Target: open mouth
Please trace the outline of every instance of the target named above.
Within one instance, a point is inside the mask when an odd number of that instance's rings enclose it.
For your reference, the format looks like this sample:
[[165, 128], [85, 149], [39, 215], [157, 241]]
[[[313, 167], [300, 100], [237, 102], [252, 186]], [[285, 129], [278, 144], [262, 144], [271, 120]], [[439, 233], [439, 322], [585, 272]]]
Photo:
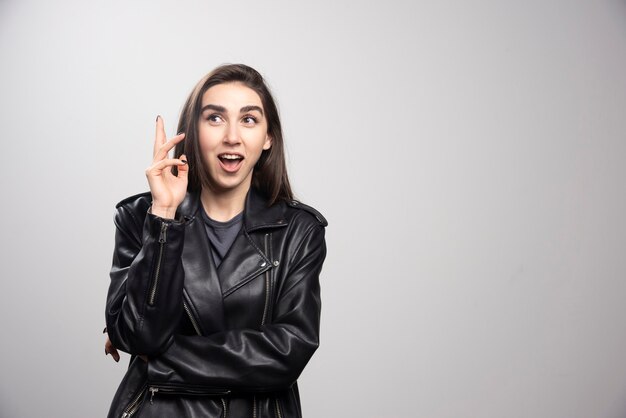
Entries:
[[233, 153], [223, 153], [218, 155], [218, 158], [223, 169], [228, 172], [236, 172], [239, 168], [244, 158], [242, 155]]

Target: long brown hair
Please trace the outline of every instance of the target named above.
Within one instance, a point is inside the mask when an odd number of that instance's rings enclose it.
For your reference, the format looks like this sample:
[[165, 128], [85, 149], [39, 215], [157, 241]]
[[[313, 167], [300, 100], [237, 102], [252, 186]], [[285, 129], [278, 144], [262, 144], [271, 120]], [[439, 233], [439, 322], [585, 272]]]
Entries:
[[188, 191], [197, 191], [210, 183], [209, 174], [200, 150], [198, 139], [198, 122], [201, 115], [202, 98], [204, 94], [210, 87], [220, 84], [232, 82], [240, 82], [255, 91], [261, 99], [268, 126], [268, 134], [271, 138], [272, 144], [270, 148], [263, 151], [253, 170], [252, 186], [265, 195], [271, 205], [279, 201], [294, 199], [288, 178], [285, 160], [284, 145], [281, 123], [275, 102], [261, 74], [254, 69], [244, 64], [225, 64], [216, 68], [198, 82], [187, 99], [180, 116], [177, 132], [186, 134], [184, 141], [176, 145], [175, 156], [177, 158], [184, 153], [189, 161], [188, 186]]

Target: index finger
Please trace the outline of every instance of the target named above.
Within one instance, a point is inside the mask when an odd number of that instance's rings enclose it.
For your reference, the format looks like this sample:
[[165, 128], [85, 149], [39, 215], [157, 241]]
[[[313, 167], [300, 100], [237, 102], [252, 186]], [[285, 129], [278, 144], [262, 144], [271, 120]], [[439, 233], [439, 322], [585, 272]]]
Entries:
[[155, 140], [153, 150], [153, 156], [154, 158], [161, 147], [166, 141], [166, 135], [164, 127], [164, 122], [162, 117], [159, 114], [156, 119], [156, 129]]
[[185, 133], [181, 133], [167, 141], [163, 144], [160, 148], [156, 150], [154, 155], [153, 162], [157, 162], [168, 158], [168, 152], [172, 149], [180, 142], [185, 139]]

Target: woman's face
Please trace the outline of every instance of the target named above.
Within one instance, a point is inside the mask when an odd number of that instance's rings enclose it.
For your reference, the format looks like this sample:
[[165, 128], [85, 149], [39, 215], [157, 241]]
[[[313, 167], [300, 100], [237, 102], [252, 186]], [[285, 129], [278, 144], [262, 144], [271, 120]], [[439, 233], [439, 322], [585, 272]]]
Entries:
[[232, 82], [213, 86], [206, 91], [202, 98], [202, 111], [198, 122], [199, 144], [200, 150], [212, 181], [211, 188], [217, 193], [236, 191], [247, 192], [251, 183], [253, 169], [263, 150], [270, 149], [272, 139], [268, 137], [267, 131], [268, 127], [260, 97], [255, 91], [239, 82]]

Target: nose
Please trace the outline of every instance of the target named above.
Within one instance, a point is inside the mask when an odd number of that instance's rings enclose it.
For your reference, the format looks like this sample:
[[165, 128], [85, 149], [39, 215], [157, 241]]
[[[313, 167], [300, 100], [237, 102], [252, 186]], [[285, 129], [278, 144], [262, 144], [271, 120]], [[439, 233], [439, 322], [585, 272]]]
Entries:
[[224, 143], [234, 145], [241, 143], [239, 131], [237, 124], [229, 124], [224, 139]]

